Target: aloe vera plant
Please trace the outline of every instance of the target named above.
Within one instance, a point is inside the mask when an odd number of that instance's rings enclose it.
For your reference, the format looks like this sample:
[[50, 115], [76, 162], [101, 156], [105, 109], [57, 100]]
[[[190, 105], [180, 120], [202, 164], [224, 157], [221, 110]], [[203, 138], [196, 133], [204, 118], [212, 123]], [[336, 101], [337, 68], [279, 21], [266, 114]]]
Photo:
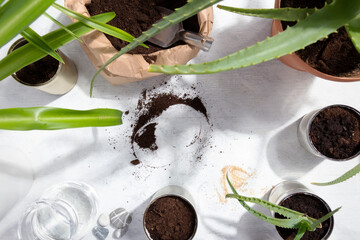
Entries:
[[[49, 55], [62, 62], [60, 55], [54, 50], [75, 39], [76, 39], [94, 29], [101, 31], [129, 42], [135, 38], [122, 30], [106, 24], [104, 24], [115, 17], [115, 13], [108, 13], [95, 16], [90, 18], [74, 12], [55, 3], [54, 0], [9, 0], [5, 2], [0, 1], [0, 47], [4, 45], [16, 35], [21, 34], [29, 43], [7, 56], [0, 61], [0, 81], [6, 77], [26, 66], [38, 60], [47, 55]], [[41, 15], [42, 13], [62, 28], [52, 32], [44, 36], [39, 35], [28, 26]], [[51, 6], [79, 21], [80, 22], [64, 26], [44, 11]]]
[[256, 64], [274, 59], [292, 53], [328, 36], [339, 28], [345, 26], [355, 46], [360, 50], [360, 1], [354, 0], [334, 0], [321, 9], [294, 9], [290, 8], [282, 9], [240, 9], [221, 6], [219, 7], [234, 12], [256, 16], [272, 18], [282, 20], [298, 21], [293, 27], [289, 27], [284, 31], [278, 34], [239, 51], [222, 58], [209, 62], [197, 64], [167, 66], [163, 65], [151, 65], [149, 71], [170, 74], [205, 74], [214, 73], [251, 66]]
[[[284, 228], [298, 229], [298, 232], [294, 240], [298, 240], [302, 238], [306, 231], [314, 231], [318, 228], [322, 227], [321, 223], [328, 219], [338, 211], [340, 210], [340, 208], [328, 213], [319, 219], [315, 219], [308, 216], [306, 214], [295, 211], [269, 202], [258, 198], [244, 197], [246, 196], [239, 195], [231, 183], [227, 174], [227, 181], [233, 193], [234, 194], [227, 194], [225, 198], [233, 198], [238, 200], [239, 202], [248, 212], [262, 220], [273, 225]], [[260, 212], [255, 210], [249, 206], [246, 202], [251, 202], [275, 212], [285, 217], [285, 219], [277, 218], [268, 216]]]
[[31, 108], [20, 108], [0, 109], [0, 129], [9, 130], [55, 130], [71, 128], [92, 127], [100, 127], [120, 125], [122, 124], [122, 112], [115, 109], [106, 109], [76, 110], [48, 107], [35, 107]]
[[360, 171], [360, 163], [353, 168], [341, 176], [337, 178], [336, 179], [329, 182], [323, 183], [312, 183], [312, 184], [320, 186], [327, 186], [337, 184], [345, 181], [353, 177], [359, 173]]

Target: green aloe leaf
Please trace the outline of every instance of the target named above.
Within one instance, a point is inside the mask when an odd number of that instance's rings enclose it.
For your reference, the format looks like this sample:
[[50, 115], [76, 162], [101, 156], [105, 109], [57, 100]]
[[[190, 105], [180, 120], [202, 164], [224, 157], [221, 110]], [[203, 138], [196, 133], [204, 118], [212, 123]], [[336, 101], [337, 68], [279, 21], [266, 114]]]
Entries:
[[352, 41], [355, 47], [360, 54], [360, 17], [353, 20], [347, 25], [345, 25], [346, 30]]
[[[129, 42], [133, 41], [134, 37], [130, 34], [120, 29], [104, 23], [97, 21], [78, 13], [64, 7], [58, 4], [54, 3], [52, 6], [62, 12], [69, 16], [82, 22], [90, 27], [91, 27], [105, 33], [123, 40]], [[145, 46], [146, 48], [146, 45], [142, 45]]]
[[70, 34], [79, 41], [82, 42], [82, 41], [79, 36], [76, 35], [72, 32], [65, 26], [50, 15], [45, 12], [43, 15], [50, 19], [52, 21], [59, 26], [68, 33]]
[[3, 4], [0, 8], [0, 47], [8, 42], [18, 34], [20, 33], [42, 14], [55, 0], [9, 0]]
[[267, 9], [253, 9], [237, 8], [228, 6], [218, 5], [217, 7], [224, 10], [235, 13], [245, 15], [257, 17], [267, 18], [280, 20], [285, 21], [297, 21], [305, 18], [311, 14], [314, 13], [315, 9], [303, 8], [289, 8]]
[[300, 227], [297, 234], [294, 239], [295, 240], [300, 240], [306, 232], [307, 231], [306, 226], [307, 225], [300, 225]]
[[338, 208], [334, 210], [335, 211], [330, 212], [324, 216], [312, 223], [310, 227], [312, 228], [310, 230], [314, 231], [319, 225], [328, 219], [341, 209], [341, 207]]
[[53, 49], [52, 49], [44, 39], [29, 27], [27, 27], [21, 34], [27, 41], [35, 46], [39, 49], [43, 51], [48, 55], [50, 55], [56, 59], [57, 60], [63, 63], [63, 61], [59, 54]]
[[188, 18], [196, 14], [202, 10], [215, 4], [223, 0], [188, 0], [188, 3], [181, 7], [177, 9], [171, 14], [165, 17], [160, 21], [156, 23], [148, 30], [142, 33], [142, 35], [137, 38], [126, 46], [124, 47], [101, 67], [94, 76], [91, 82], [90, 92], [90, 96], [92, 96], [92, 92], [94, 84], [95, 79], [100, 73], [103, 70], [116, 59], [122, 55], [133, 49], [149, 39], [154, 36], [161, 31], [173, 25], [183, 21]]
[[256, 64], [274, 59], [292, 53], [309, 45], [325, 37], [339, 28], [357, 17], [360, 13], [360, 1], [354, 0], [337, 0], [323, 8], [315, 11], [313, 14], [298, 22], [295, 26], [288, 28], [284, 31], [274, 36], [256, 44], [214, 61], [200, 64], [180, 65], [169, 66], [161, 65], [150, 65], [150, 72], [156, 72], [170, 74], [205, 74], [214, 73], [251, 66]]
[[[30, 44], [26, 44], [12, 52], [0, 61], [0, 80], [2, 80], [13, 73], [34, 62], [46, 56], [44, 52], [35, 47]], [[54, 50], [62, 46], [75, 39], [73, 35], [62, 29], [57, 30], [47, 34], [43, 37]], [[80, 22], [76, 22], [67, 26], [68, 29], [78, 36], [81, 36], [93, 30], [93, 28], [87, 26]], [[102, 14], [91, 17], [98, 21], [105, 22], [109, 21], [115, 17], [115, 13], [106, 13]]]
[[0, 129], [11, 130], [54, 130], [71, 128], [92, 127], [98, 127], [113, 126], [122, 124], [122, 112], [114, 109], [103, 109], [81, 110], [75, 110], [58, 108], [48, 107], [36, 107], [32, 108], [20, 108], [0, 109]]
[[327, 186], [337, 184], [345, 181], [351, 178], [356, 175], [360, 172], [360, 163], [353, 168], [338, 178], [332, 181], [324, 183], [312, 183], [312, 184], [320, 186]]

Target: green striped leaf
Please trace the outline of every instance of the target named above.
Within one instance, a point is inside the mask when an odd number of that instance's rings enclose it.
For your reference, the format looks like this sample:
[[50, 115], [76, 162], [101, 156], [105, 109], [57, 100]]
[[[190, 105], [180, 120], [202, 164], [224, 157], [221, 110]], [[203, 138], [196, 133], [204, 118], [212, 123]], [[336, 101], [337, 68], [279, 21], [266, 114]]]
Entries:
[[21, 34], [27, 41], [35, 46], [39, 49], [43, 51], [48, 55], [50, 55], [56, 59], [57, 60], [63, 63], [63, 61], [59, 54], [53, 49], [52, 49], [44, 39], [29, 27], [27, 27]]
[[82, 42], [82, 41], [79, 36], [76, 35], [65, 26], [50, 15], [45, 12], [43, 15], [50, 19], [52, 21], [59, 26], [68, 33], [70, 34], [79, 41]]

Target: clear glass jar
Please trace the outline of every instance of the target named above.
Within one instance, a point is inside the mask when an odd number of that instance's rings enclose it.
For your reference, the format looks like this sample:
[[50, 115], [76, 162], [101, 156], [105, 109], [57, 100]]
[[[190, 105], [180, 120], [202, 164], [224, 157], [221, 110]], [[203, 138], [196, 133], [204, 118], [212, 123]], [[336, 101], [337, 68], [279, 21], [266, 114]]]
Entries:
[[95, 191], [89, 186], [83, 183], [70, 182], [56, 186], [45, 191], [41, 198], [30, 206], [19, 223], [18, 230], [18, 236], [20, 240], [77, 240], [82, 238], [87, 232], [95, 219], [97, 211], [97, 197]]

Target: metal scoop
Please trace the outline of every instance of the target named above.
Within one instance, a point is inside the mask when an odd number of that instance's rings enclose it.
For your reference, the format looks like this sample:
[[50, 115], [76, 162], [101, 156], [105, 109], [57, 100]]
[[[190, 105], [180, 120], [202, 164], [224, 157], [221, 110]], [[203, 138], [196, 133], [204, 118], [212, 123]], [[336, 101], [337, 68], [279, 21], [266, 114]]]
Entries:
[[[187, 31], [184, 30], [182, 22], [171, 26], [158, 33], [158, 34], [148, 40], [148, 41], [161, 47], [166, 48], [178, 41], [181, 40], [192, 46], [196, 47], [204, 51], [209, 51], [210, 48], [214, 40], [213, 38], [201, 35], [200, 34]], [[163, 17], [171, 14], [174, 11], [161, 7], [156, 7], [159, 11], [162, 16]]]

